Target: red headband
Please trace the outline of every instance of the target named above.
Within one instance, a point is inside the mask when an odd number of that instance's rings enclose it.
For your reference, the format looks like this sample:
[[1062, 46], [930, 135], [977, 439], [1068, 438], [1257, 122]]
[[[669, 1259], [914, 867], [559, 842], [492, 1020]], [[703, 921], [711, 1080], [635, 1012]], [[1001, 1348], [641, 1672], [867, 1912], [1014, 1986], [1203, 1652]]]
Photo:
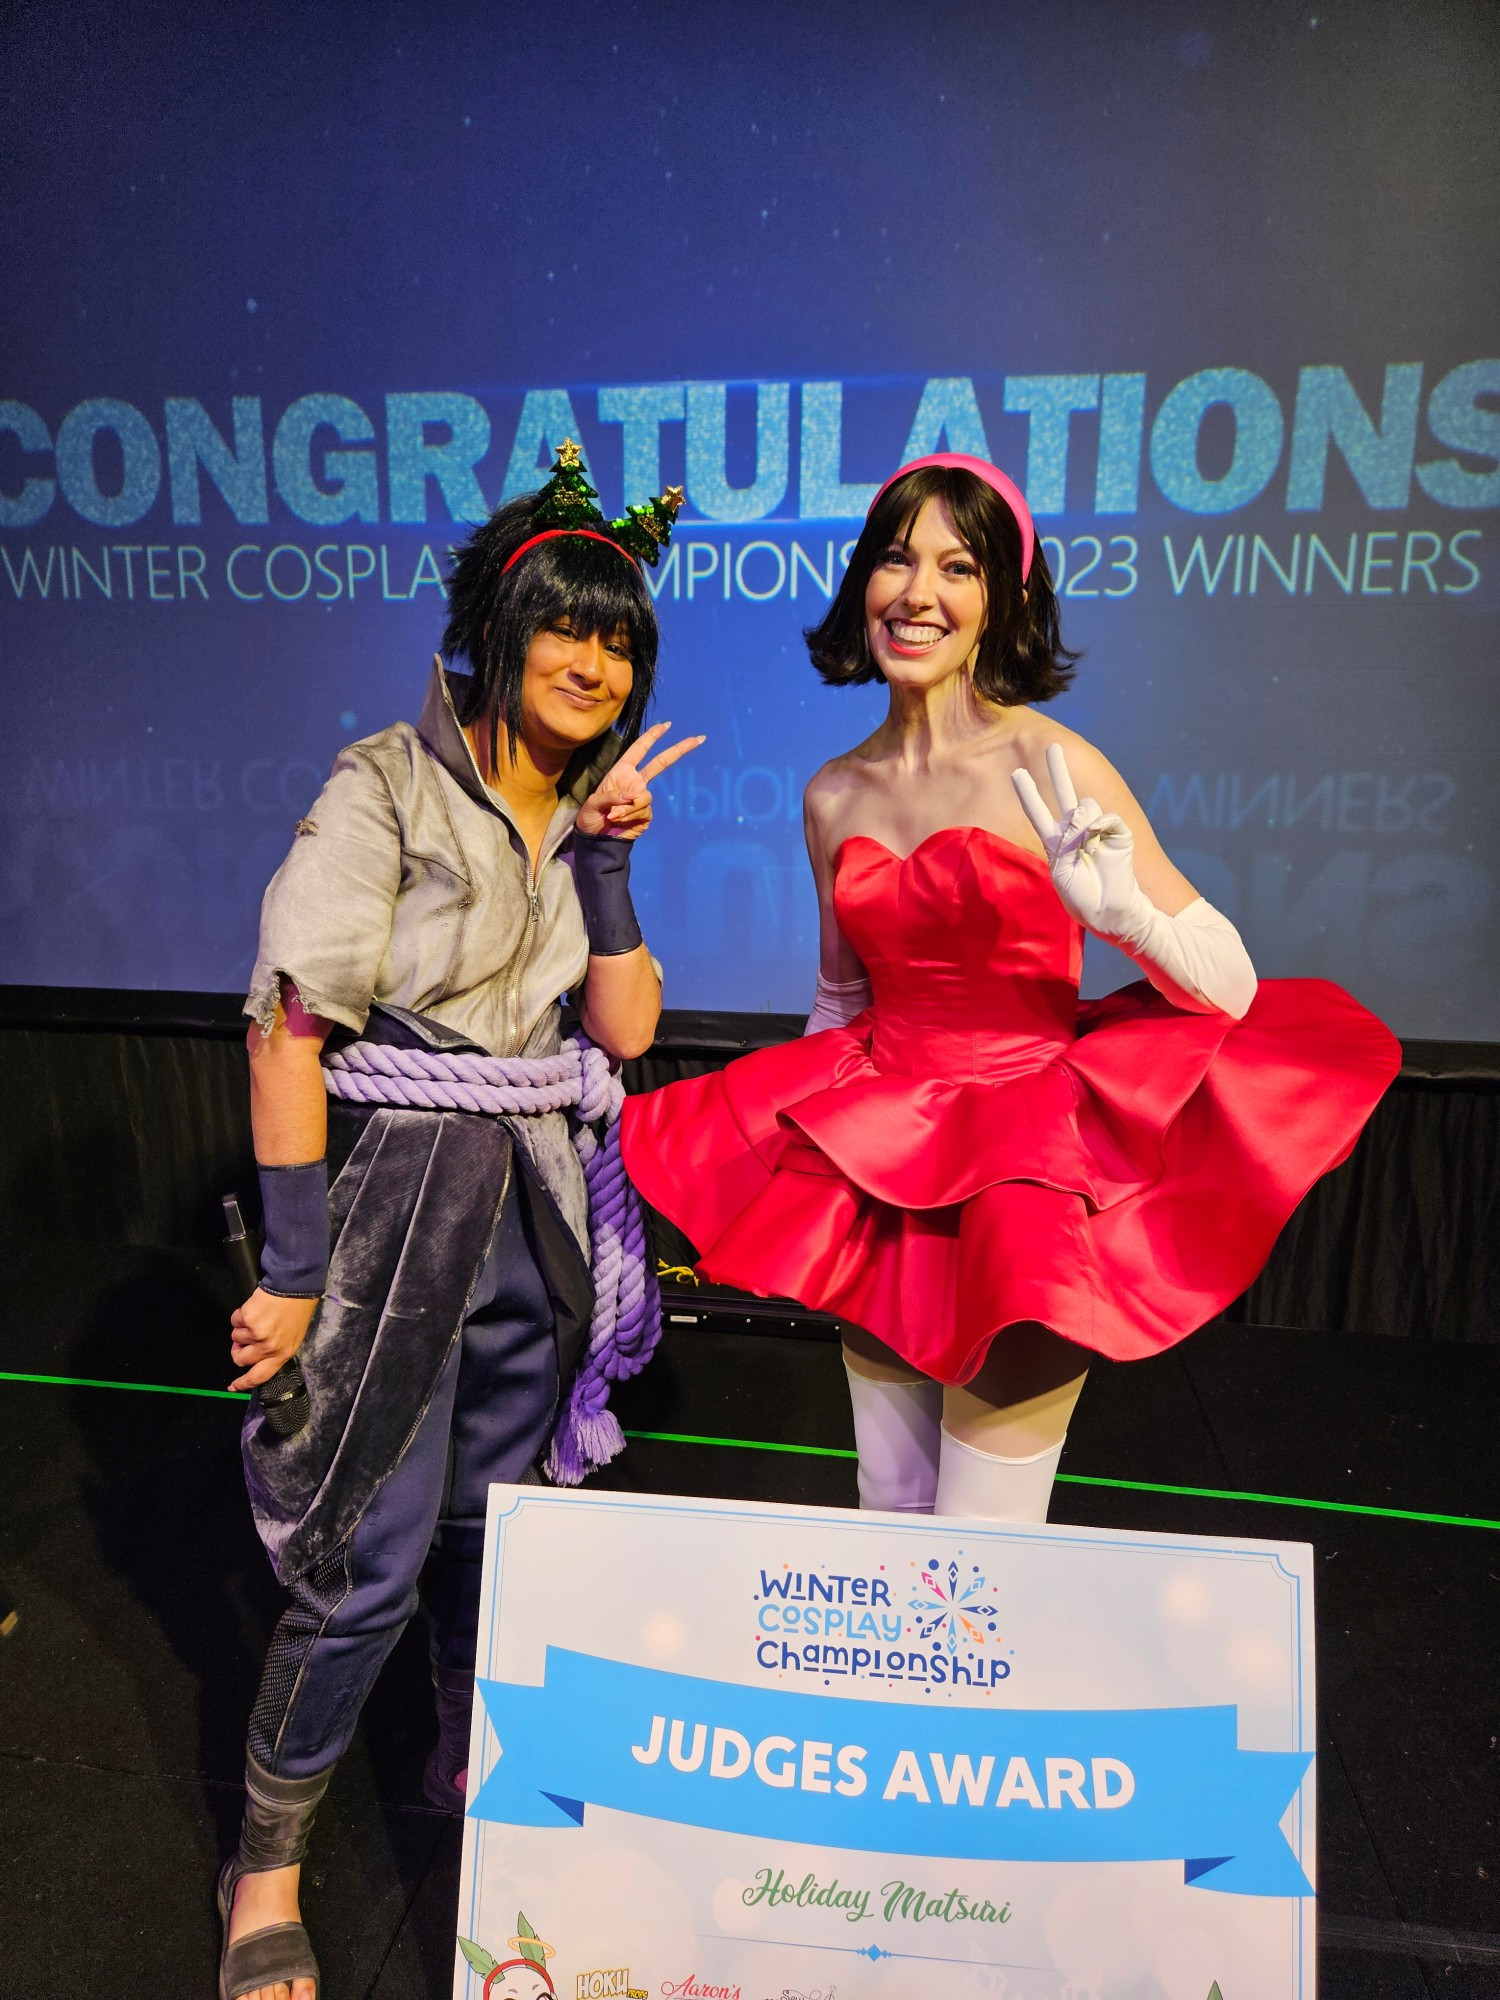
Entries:
[[966, 470], [1000, 494], [1015, 518], [1021, 532], [1022, 548], [1021, 574], [1023, 582], [1028, 578], [1034, 553], [1036, 538], [1032, 517], [1024, 496], [1007, 475], [988, 462], [968, 454], [945, 452], [919, 457], [902, 466], [880, 486], [871, 505], [871, 511], [885, 491], [897, 480], [916, 470], [931, 467]]
[[586, 528], [552, 528], [539, 533], [521, 544], [504, 565], [502, 575], [514, 565], [524, 553], [541, 543], [560, 536], [583, 536], [598, 541], [620, 553], [625, 559], [634, 562], [635, 558], [618, 542], [607, 536]]

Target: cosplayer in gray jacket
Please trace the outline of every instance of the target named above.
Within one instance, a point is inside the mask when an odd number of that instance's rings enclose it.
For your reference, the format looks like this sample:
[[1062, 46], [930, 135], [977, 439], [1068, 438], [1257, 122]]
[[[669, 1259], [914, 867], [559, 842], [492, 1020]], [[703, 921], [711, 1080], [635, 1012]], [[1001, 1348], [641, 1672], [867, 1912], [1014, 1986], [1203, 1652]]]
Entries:
[[323, 1067], [369, 1056], [410, 1067], [435, 1057], [557, 1057], [564, 993], [599, 1050], [620, 1060], [648, 1047], [660, 1012], [660, 983], [630, 906], [629, 845], [650, 825], [650, 779], [702, 739], [649, 755], [666, 725], [638, 734], [652, 687], [658, 631], [637, 558], [654, 561], [681, 499], [676, 493], [605, 523], [569, 443], [542, 492], [503, 506], [456, 554], [443, 652], [460, 672], [435, 662], [420, 718], [346, 748], [267, 891], [249, 998], [252, 1112], [267, 1231], [260, 1286], [233, 1317], [236, 1389], [257, 1389], [296, 1357], [309, 1392], [308, 1422], [281, 1436], [252, 1400], [243, 1452], [256, 1525], [291, 1600], [274, 1634], [248, 1733], [245, 1828], [221, 1879], [221, 2000], [281, 1993], [316, 2000], [319, 1973], [298, 1914], [297, 1882], [314, 1811], [379, 1669], [422, 1594], [428, 1614], [440, 1733], [426, 1782], [434, 1803], [462, 1808], [487, 1485], [526, 1477], [547, 1446], [587, 1337], [592, 1306], [584, 1177], [562, 1109], [482, 1115], [403, 1100], [328, 1104]]

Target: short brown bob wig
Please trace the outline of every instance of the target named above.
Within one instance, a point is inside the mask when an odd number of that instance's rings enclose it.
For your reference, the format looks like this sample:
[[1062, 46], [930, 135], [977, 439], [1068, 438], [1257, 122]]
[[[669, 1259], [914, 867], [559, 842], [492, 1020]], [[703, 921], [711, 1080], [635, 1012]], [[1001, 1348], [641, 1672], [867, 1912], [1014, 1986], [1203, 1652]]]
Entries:
[[952, 467], [923, 467], [894, 482], [878, 498], [856, 542], [847, 571], [823, 621], [803, 632], [812, 661], [824, 681], [835, 686], [868, 683], [882, 678], [869, 649], [865, 608], [866, 587], [883, 554], [895, 544], [905, 545], [921, 508], [932, 498], [944, 501], [964, 544], [978, 561], [986, 592], [986, 612], [974, 668], [974, 687], [979, 696], [1003, 706], [1046, 701], [1069, 686], [1079, 654], [1061, 644], [1056, 596], [1039, 539], [1024, 587], [1021, 574], [1022, 544], [1018, 523], [1001, 495], [968, 470]]

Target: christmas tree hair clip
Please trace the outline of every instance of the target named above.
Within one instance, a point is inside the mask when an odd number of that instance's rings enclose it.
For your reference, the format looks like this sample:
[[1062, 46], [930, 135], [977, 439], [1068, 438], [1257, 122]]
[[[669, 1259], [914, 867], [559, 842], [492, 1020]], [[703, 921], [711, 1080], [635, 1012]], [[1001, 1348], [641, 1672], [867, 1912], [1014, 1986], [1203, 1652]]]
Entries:
[[666, 547], [685, 494], [675, 486], [644, 504], [627, 506], [625, 516], [608, 521], [594, 503], [598, 497], [583, 468], [580, 447], [571, 439], [565, 439], [557, 452], [551, 476], [537, 496], [531, 522], [536, 532], [515, 551], [504, 567], [508, 570], [530, 547], [564, 534], [582, 535], [618, 548], [631, 559], [656, 566], [661, 548]]

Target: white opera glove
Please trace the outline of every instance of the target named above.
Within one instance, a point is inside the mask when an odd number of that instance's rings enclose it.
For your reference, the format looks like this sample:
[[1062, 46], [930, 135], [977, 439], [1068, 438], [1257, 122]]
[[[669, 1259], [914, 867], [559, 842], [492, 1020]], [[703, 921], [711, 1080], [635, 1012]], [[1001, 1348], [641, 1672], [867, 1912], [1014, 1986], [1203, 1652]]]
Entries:
[[1018, 769], [1012, 777], [1020, 802], [1042, 843], [1055, 889], [1068, 913], [1090, 930], [1117, 946], [1141, 966], [1151, 984], [1176, 1006], [1194, 1012], [1221, 1012], [1242, 1020], [1254, 997], [1258, 981], [1236, 927], [1201, 897], [1174, 917], [1161, 912], [1144, 893], [1134, 876], [1132, 831], [1118, 815], [1104, 812], [1095, 799], [1078, 800], [1061, 745], [1053, 743], [1047, 750], [1048, 770], [1063, 816], [1054, 820], [1029, 773]]
[[872, 1004], [872, 993], [868, 978], [863, 976], [854, 980], [839, 982], [826, 980], [820, 971], [817, 976], [814, 1006], [807, 1020], [804, 1034], [809, 1035], [831, 1028], [844, 1026]]
[[1141, 913], [1134, 934], [1111, 939], [1139, 965], [1152, 985], [1173, 1004], [1190, 1012], [1222, 1012], [1237, 1020], [1244, 1019], [1257, 990], [1257, 976], [1236, 927], [1201, 896], [1175, 916], [1166, 916], [1140, 892]]

